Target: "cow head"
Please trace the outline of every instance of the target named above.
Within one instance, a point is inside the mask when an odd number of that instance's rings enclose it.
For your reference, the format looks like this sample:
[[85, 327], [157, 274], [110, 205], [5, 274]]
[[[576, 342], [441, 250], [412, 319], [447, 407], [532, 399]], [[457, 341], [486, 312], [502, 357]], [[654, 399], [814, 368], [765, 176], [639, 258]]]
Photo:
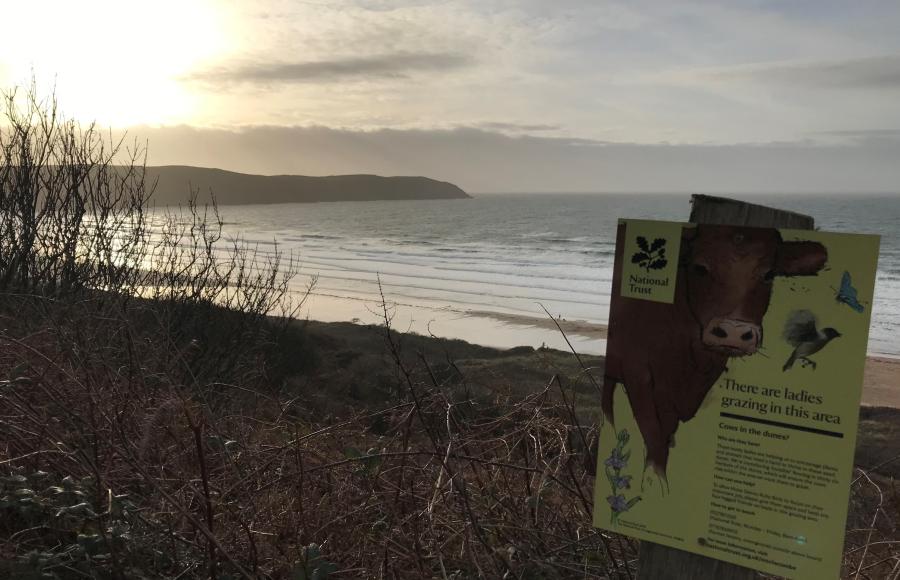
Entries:
[[757, 352], [762, 339], [762, 319], [769, 305], [774, 279], [779, 276], [814, 276], [824, 265], [827, 259], [827, 250], [818, 242], [784, 242], [776, 229], [702, 225], [695, 228], [686, 229], [683, 237], [679, 281], [684, 287], [691, 312], [700, 326], [701, 340], [706, 347], [730, 356], [744, 356]]

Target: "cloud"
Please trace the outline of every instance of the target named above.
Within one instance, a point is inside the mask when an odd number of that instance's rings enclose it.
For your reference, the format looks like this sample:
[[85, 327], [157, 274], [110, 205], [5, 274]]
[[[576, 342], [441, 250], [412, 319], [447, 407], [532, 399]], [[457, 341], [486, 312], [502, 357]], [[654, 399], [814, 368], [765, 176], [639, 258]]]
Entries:
[[476, 128], [484, 129], [489, 131], [508, 132], [542, 132], [557, 131], [562, 129], [561, 125], [545, 124], [532, 124], [522, 123], [500, 122], [483, 122], [477, 124]]
[[623, 2], [619, 0], [332, 0], [262, 0], [256, 3], [223, 3], [236, 32], [226, 54], [200, 61], [177, 88], [187, 94], [182, 114], [167, 121], [220, 126], [251, 124], [303, 125], [312, 124], [357, 128], [473, 127], [513, 135], [549, 135], [638, 142], [720, 142], [798, 140], [817, 130], [836, 128], [836, 118], [860, 127], [898, 126], [900, 119], [895, 90], [883, 90], [900, 55], [900, 36], [894, 34], [900, 8], [856, 11], [844, 6], [773, 5], [769, 2]]
[[843, 88], [856, 89], [900, 89], [900, 55], [887, 55], [877, 57], [850, 59], [846, 60], [742, 66], [709, 73], [707, 77], [717, 80], [745, 80], [814, 89]]
[[208, 129], [180, 126], [132, 129], [131, 135], [148, 140], [150, 165], [187, 164], [263, 174], [295, 174], [318, 175], [360, 173], [391, 175], [422, 175], [452, 182], [470, 192], [527, 191], [747, 193], [754, 192], [893, 192], [900, 181], [900, 141], [866, 141], [825, 145], [807, 142], [724, 145], [676, 145], [619, 143], [528, 135], [515, 136], [472, 128], [362, 131], [315, 126], [311, 127], [250, 126], [239, 129]]
[[215, 83], [297, 83], [324, 82], [357, 78], [361, 79], [382, 78], [405, 78], [416, 72], [443, 72], [470, 66], [474, 61], [469, 56], [457, 53], [396, 53], [373, 56], [355, 57], [316, 61], [252, 63], [229, 68], [225, 67], [198, 72], [191, 75], [187, 79]]
[[879, 138], [900, 138], [900, 128], [883, 128], [881, 129], [865, 129], [843, 130], [820, 131], [818, 134], [828, 136], [854, 138], [858, 139]]

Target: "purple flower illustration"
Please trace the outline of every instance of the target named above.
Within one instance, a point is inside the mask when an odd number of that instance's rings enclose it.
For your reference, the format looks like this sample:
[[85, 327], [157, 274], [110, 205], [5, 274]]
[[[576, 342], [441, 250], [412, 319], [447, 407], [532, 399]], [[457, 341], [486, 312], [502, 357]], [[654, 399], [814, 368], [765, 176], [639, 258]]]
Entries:
[[629, 508], [628, 503], [624, 495], [620, 494], [615, 495], [611, 495], [606, 498], [613, 512], [617, 514], [628, 510]]
[[632, 476], [614, 476], [613, 478], [614, 484], [617, 489], [630, 489], [631, 482]]
[[627, 466], [627, 462], [622, 453], [621, 447], [617, 446], [612, 451], [610, 457], [605, 460], [605, 465], [614, 469], [618, 471]]
[[607, 479], [610, 485], [611, 493], [606, 499], [610, 506], [611, 524], [616, 525], [621, 514], [629, 510], [641, 500], [641, 496], [637, 495], [629, 499], [620, 490], [630, 489], [633, 475], [624, 475], [621, 471], [627, 467], [630, 454], [626, 449], [630, 439], [627, 429], [623, 429], [616, 434], [616, 445], [611, 451], [610, 455], [604, 462], [606, 466], [605, 470]]

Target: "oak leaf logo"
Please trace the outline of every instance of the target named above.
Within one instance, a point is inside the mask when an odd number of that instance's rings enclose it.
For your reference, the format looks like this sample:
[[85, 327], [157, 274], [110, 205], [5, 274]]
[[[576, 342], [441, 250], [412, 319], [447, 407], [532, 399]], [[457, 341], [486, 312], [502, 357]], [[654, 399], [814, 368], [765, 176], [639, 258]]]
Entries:
[[645, 269], [648, 273], [652, 270], [659, 270], [665, 268], [668, 264], [665, 247], [667, 242], [664, 238], [655, 238], [651, 245], [644, 236], [637, 236], [636, 242], [640, 251], [635, 253], [631, 258], [631, 262]]

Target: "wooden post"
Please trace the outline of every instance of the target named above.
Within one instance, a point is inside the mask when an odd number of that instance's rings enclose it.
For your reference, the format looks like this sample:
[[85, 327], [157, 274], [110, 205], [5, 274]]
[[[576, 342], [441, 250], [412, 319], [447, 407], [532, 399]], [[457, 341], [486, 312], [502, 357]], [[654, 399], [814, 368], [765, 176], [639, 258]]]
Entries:
[[725, 198], [705, 195], [693, 195], [691, 201], [692, 208], [689, 221], [693, 223], [758, 227], [770, 227], [791, 229], [810, 230], [814, 229], [814, 218], [806, 215]]
[[[650, 542], [641, 541], [638, 580], [752, 580], [757, 578], [757, 572], [747, 568]], [[701, 224], [732, 225], [756, 227], [771, 227], [795, 229], [814, 229], [814, 219], [810, 216], [724, 198], [704, 195], [693, 195], [691, 200], [692, 208], [689, 222]]]

